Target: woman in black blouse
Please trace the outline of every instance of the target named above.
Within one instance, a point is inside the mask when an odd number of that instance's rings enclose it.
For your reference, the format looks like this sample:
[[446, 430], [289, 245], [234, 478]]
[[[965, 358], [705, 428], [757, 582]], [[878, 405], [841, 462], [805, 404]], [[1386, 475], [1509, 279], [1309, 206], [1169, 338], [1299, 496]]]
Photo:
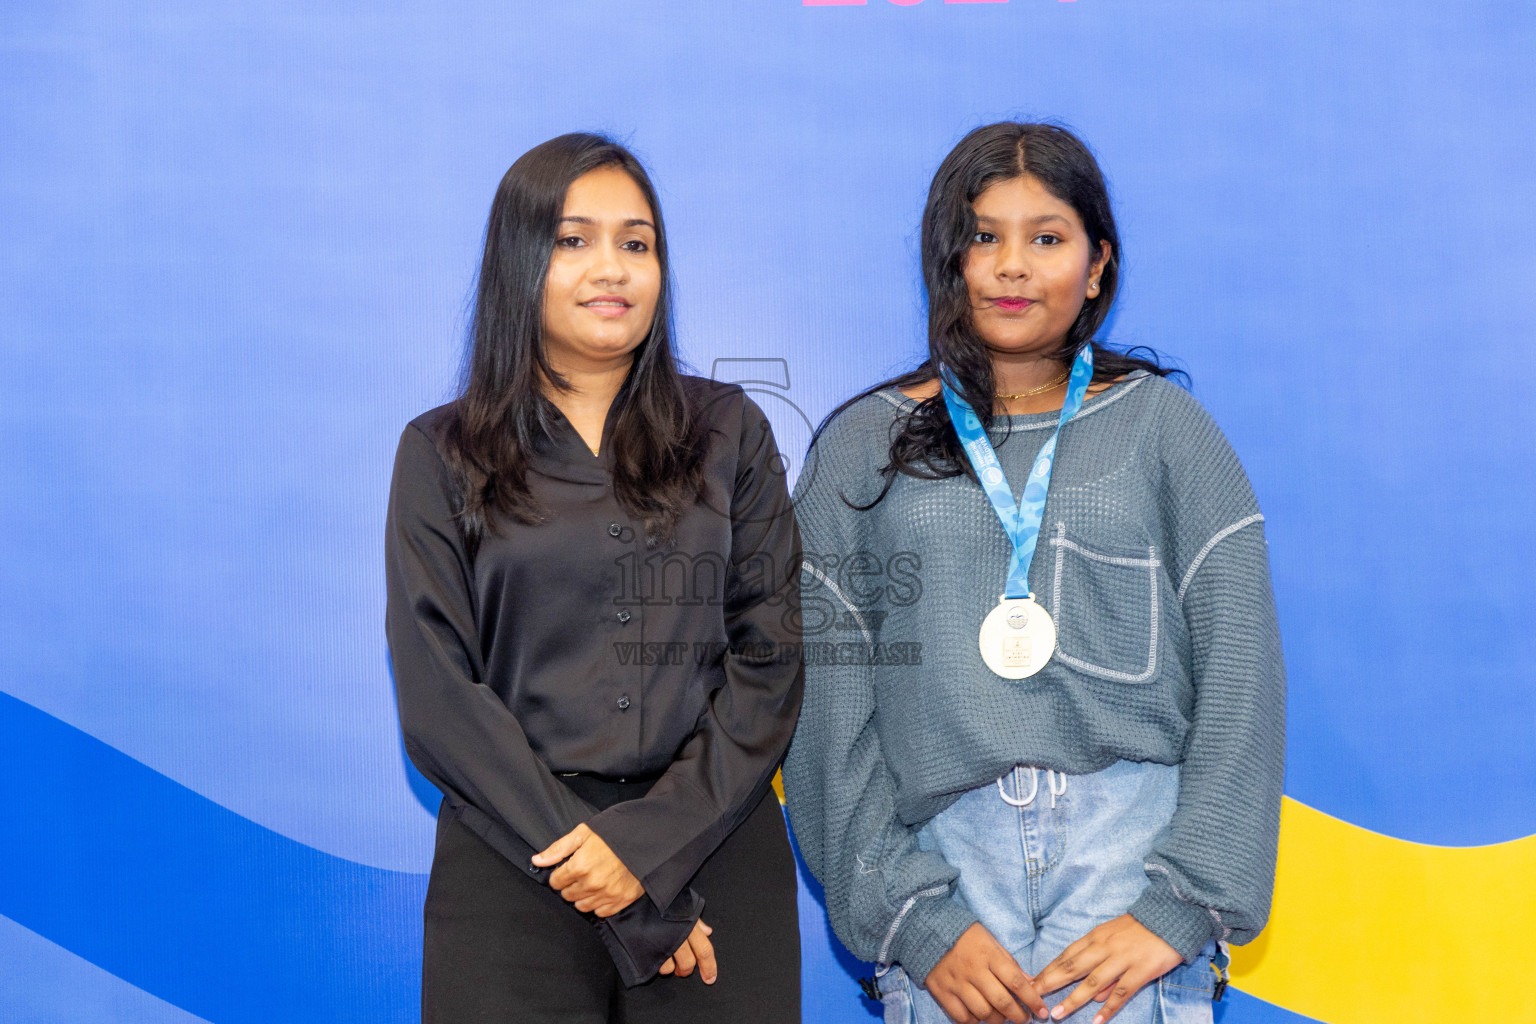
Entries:
[[396, 455], [386, 534], [389, 640], [406, 748], [416, 766], [444, 792], [425, 914], [423, 1021], [692, 1022], [799, 1021], [799, 962], [794, 866], [770, 780], [790, 740], [802, 694], [798, 623], [799, 538], [768, 421], [739, 388], [679, 374], [671, 348], [666, 242], [655, 192], [631, 153], [601, 136], [571, 133], [529, 150], [502, 179], [489, 216], [466, 382], [459, 398], [412, 421]]

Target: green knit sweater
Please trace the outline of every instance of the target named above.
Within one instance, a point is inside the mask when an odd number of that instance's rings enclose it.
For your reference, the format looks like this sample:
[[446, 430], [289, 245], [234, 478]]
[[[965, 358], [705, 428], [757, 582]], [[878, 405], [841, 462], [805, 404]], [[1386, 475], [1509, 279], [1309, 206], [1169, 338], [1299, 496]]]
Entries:
[[[899, 962], [920, 981], [976, 918], [953, 894], [957, 873], [937, 852], [918, 849], [917, 828], [970, 789], [989, 784], [1018, 763], [1080, 775], [1125, 760], [1181, 765], [1178, 810], [1145, 861], [1150, 884], [1128, 912], [1191, 961], [1211, 938], [1250, 941], [1266, 923], [1272, 890], [1284, 757], [1284, 674], [1261, 515], [1244, 471], [1214, 421], [1189, 393], [1157, 376], [1139, 373], [1090, 398], [1062, 432], [1029, 585], [1058, 625], [1057, 653], [1037, 675], [1016, 682], [995, 676], [980, 659], [976, 631], [1003, 591], [1011, 547], [981, 488], [965, 477], [926, 481], [900, 474], [884, 499], [868, 511], [854, 511], [878, 495], [895, 422], [917, 404], [893, 389], [863, 398], [831, 421], [812, 448], [794, 495], [804, 551], [802, 590], [807, 665], [804, 707], [783, 771], [789, 814], [805, 861], [823, 884], [832, 925], [849, 950], [866, 961]], [[1016, 497], [1058, 415], [1000, 416], [991, 436]]]

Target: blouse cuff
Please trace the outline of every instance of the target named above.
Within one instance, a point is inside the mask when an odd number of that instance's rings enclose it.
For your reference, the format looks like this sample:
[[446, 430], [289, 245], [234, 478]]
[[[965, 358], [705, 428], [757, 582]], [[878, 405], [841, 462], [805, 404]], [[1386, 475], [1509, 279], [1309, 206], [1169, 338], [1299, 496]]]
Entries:
[[703, 911], [704, 899], [691, 889], [685, 889], [668, 907], [659, 911], [645, 899], [637, 900], [610, 918], [596, 918], [598, 933], [614, 962], [623, 985], [632, 987], [648, 981], [659, 973], [660, 968], [685, 942]]
[[617, 804], [602, 811], [587, 821], [588, 827], [604, 841], [624, 865], [639, 879], [658, 909], [669, 907], [686, 888], [697, 868], [719, 845], [722, 839], [719, 818], [706, 822], [668, 820], [667, 806], [659, 801], [642, 799]]

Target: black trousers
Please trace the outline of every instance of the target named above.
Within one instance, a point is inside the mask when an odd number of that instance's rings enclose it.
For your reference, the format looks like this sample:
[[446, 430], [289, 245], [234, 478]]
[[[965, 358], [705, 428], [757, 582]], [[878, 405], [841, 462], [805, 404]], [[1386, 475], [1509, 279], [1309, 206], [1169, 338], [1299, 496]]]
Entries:
[[[703, 918], [712, 928], [719, 975], [714, 985], [704, 985], [697, 971], [688, 978], [661, 976], [634, 988], [625, 988], [591, 923], [551, 888], [533, 879], [492, 849], [446, 806], [440, 815], [425, 912], [422, 1024], [800, 1024], [800, 959], [795, 868], [780, 807], [771, 789], [756, 809], [704, 863], [691, 884], [705, 899]], [[643, 795], [649, 784], [568, 780], [589, 801], [600, 807]]]

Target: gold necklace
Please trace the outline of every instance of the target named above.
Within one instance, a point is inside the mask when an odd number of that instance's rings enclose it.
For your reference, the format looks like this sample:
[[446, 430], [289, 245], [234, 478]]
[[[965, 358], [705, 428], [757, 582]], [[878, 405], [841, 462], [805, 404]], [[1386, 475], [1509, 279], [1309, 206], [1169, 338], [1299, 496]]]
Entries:
[[1054, 389], [1069, 379], [1071, 371], [1069, 369], [1060, 376], [1046, 384], [1026, 391], [1014, 394], [997, 393], [995, 397], [1007, 400], [1011, 400], [1036, 395]]

